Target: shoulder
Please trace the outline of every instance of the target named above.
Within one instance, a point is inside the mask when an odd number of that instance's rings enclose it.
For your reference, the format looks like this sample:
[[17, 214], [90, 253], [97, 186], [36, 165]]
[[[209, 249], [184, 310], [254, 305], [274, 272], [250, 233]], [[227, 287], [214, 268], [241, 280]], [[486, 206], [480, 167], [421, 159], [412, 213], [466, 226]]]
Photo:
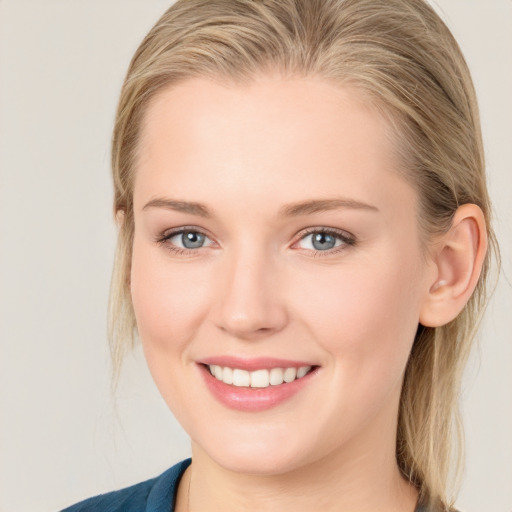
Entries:
[[189, 458], [172, 467], [159, 476], [123, 489], [111, 492], [87, 499], [65, 509], [60, 512], [142, 512], [146, 511], [157, 512], [163, 511], [172, 512], [172, 507], [180, 478], [191, 462]]

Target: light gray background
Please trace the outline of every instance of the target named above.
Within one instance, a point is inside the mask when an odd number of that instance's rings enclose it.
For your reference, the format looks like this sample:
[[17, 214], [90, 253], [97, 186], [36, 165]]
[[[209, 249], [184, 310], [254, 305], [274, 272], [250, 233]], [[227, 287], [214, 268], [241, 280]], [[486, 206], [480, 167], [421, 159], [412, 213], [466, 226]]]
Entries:
[[[109, 140], [117, 97], [129, 59], [144, 34], [171, 2], [167, 0], [0, 0], [0, 503], [0, 512], [32, 512], [57, 510], [80, 499], [152, 477], [189, 454], [187, 438], [173, 418], [152, 383], [139, 350], [127, 359], [115, 407], [109, 395], [109, 364], [105, 333], [107, 297], [115, 233], [110, 211]], [[492, 196], [503, 253], [503, 274], [481, 331], [481, 342], [467, 372], [463, 394], [468, 446], [468, 466], [458, 506], [466, 512], [512, 512], [512, 286], [512, 0], [438, 0], [438, 6], [461, 45], [472, 70], [480, 101]]]

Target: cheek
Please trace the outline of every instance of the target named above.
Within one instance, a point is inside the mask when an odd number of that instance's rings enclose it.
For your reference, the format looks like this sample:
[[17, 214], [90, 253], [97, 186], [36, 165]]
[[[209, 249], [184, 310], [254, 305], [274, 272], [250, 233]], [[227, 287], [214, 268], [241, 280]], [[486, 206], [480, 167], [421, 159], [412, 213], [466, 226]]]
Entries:
[[170, 268], [168, 255], [163, 250], [157, 250], [149, 244], [138, 240], [135, 236], [132, 258], [131, 285], [132, 300], [139, 335], [149, 370], [162, 396], [175, 415], [190, 432], [191, 425], [186, 424], [190, 415], [188, 399], [183, 398], [191, 396], [188, 388], [189, 354], [191, 342], [196, 336], [207, 307], [205, 280], [204, 273], [198, 272], [185, 272], [175, 265]]
[[160, 249], [156, 251], [148, 244], [138, 241], [136, 236], [134, 243], [132, 259], [131, 288], [132, 300], [139, 334], [145, 350], [150, 346], [155, 350], [161, 351], [178, 349], [190, 339], [202, 316], [206, 305], [206, 292], [204, 274], [200, 272], [196, 273], [183, 272], [175, 266], [171, 267], [164, 251]]
[[323, 405], [317, 409], [318, 420], [327, 425], [326, 438], [345, 440], [358, 434], [364, 425], [369, 425], [378, 417], [385, 418], [383, 423], [393, 430], [403, 376], [418, 324], [420, 287], [416, 284], [417, 274], [413, 266], [405, 260], [386, 260], [376, 258], [377, 263], [367, 262], [363, 265], [347, 265], [345, 269], [341, 266], [329, 273], [317, 273], [315, 279], [304, 279], [301, 284], [303, 301], [297, 304], [296, 317], [302, 319], [304, 329], [308, 329], [325, 354], [325, 363], [327, 388], [322, 398]]
[[315, 331], [314, 336], [331, 357], [338, 360], [345, 370], [362, 375], [378, 375], [401, 376], [407, 360], [418, 325], [421, 288], [419, 280], [418, 259], [408, 258], [398, 254], [388, 258], [375, 258], [357, 265], [349, 265], [316, 274], [315, 279], [304, 279], [300, 286], [303, 299], [297, 306], [301, 312], [297, 314]]

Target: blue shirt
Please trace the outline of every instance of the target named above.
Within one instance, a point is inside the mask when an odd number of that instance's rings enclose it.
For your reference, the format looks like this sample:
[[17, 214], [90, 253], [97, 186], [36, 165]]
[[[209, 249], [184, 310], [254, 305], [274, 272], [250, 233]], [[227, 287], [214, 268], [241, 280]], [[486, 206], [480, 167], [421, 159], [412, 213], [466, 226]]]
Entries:
[[63, 510], [62, 512], [173, 512], [179, 481], [186, 469], [191, 464], [191, 459], [186, 459], [167, 470], [160, 476], [117, 491], [111, 492], [87, 499]]
[[[172, 467], [158, 477], [140, 483], [126, 488], [87, 499], [63, 510], [62, 512], [174, 512], [177, 491], [179, 482], [184, 472], [191, 463], [191, 459], [187, 459]], [[427, 512], [426, 508], [419, 505], [415, 512]]]

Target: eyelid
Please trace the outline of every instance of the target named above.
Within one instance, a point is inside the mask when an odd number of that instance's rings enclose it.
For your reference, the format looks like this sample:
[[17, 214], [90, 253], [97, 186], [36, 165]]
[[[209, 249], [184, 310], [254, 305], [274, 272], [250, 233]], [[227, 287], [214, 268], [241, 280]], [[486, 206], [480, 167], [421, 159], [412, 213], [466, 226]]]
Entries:
[[211, 242], [214, 242], [213, 238], [204, 230], [196, 226], [180, 226], [180, 227], [169, 229], [161, 233], [155, 238], [155, 242], [165, 247], [169, 250], [175, 253], [182, 254], [191, 255], [198, 252], [199, 249], [210, 247], [212, 244], [205, 245], [195, 249], [191, 249], [177, 246], [171, 243], [170, 244], [170, 239], [186, 232], [194, 232], [202, 235]]
[[341, 240], [342, 244], [339, 245], [327, 250], [322, 251], [313, 249], [308, 249], [298, 248], [301, 250], [312, 253], [316, 256], [327, 256], [332, 255], [344, 250], [348, 247], [356, 244], [356, 238], [351, 234], [343, 230], [336, 228], [318, 226], [318, 227], [307, 228], [299, 233], [296, 240], [292, 245], [293, 247], [309, 235], [317, 233], [324, 233], [335, 237]]
[[[196, 226], [180, 226], [180, 227], [169, 229], [158, 235], [154, 241], [164, 246], [169, 250], [175, 253], [187, 255], [192, 255], [197, 254], [199, 249], [208, 248], [215, 243], [212, 237], [203, 229]], [[300, 248], [299, 249], [306, 252], [312, 253], [316, 256], [327, 256], [332, 255], [344, 250], [348, 247], [356, 244], [356, 238], [351, 234], [346, 231], [337, 228], [317, 226], [308, 228], [300, 232], [297, 236], [291, 247], [293, 247], [309, 235], [317, 233], [322, 233], [330, 235], [342, 241], [341, 245], [325, 250], [306, 249]], [[202, 235], [213, 243], [192, 249], [176, 246], [168, 241], [173, 237], [186, 232], [195, 232]]]

